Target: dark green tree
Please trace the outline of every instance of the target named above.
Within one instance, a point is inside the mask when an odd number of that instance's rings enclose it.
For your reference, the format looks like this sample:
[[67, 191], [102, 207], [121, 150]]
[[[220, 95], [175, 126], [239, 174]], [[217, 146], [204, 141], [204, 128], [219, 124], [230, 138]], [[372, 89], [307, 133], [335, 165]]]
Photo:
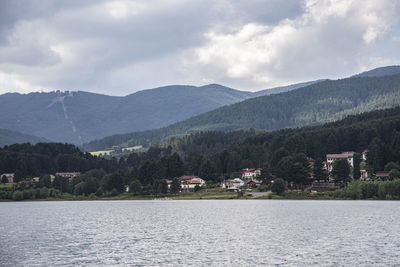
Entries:
[[168, 185], [166, 181], [165, 180], [161, 180], [159, 185], [161, 194], [165, 194], [168, 193]]
[[49, 189], [46, 187], [42, 187], [40, 190], [40, 198], [45, 199], [49, 197]]
[[307, 168], [303, 166], [300, 162], [296, 162], [290, 166], [290, 181], [298, 185], [300, 185], [304, 183], [307, 179], [309, 177], [309, 173]]
[[332, 176], [333, 175], [336, 184], [344, 185], [348, 180], [350, 172], [350, 166], [347, 160], [348, 159], [338, 159], [333, 162]]
[[167, 167], [166, 174], [166, 178], [170, 178], [177, 177], [181, 176], [183, 173], [183, 163], [181, 159], [177, 153], [175, 153], [169, 157], [167, 161]]
[[392, 180], [400, 178], [400, 171], [397, 169], [393, 169], [389, 171], [389, 178]]
[[61, 191], [62, 192], [68, 192], [69, 190], [69, 179], [66, 177], [64, 177], [56, 175], [53, 182], [53, 187]]
[[175, 194], [179, 192], [180, 192], [181, 188], [181, 185], [178, 179], [174, 178], [172, 181], [170, 188], [170, 192], [173, 194]]
[[331, 132], [327, 138], [326, 145], [326, 153], [337, 153], [339, 152], [339, 148], [338, 143], [336, 136], [332, 133]]
[[279, 178], [275, 180], [274, 180], [272, 184], [271, 189], [272, 192], [277, 194], [280, 195], [286, 190], [286, 185], [284, 180]]
[[392, 162], [389, 162], [385, 165], [384, 170], [384, 171], [389, 172], [393, 169], [395, 169], [400, 170], [400, 168], [399, 164], [396, 163], [391, 161]]
[[314, 178], [317, 180], [327, 180], [327, 174], [325, 170], [323, 168], [323, 162], [320, 158], [316, 158], [314, 163], [313, 170]]
[[206, 180], [215, 180], [216, 178], [216, 170], [215, 166], [211, 161], [210, 159], [206, 158], [204, 158], [202, 164], [200, 165], [199, 174], [200, 177]]
[[353, 179], [355, 180], [359, 180], [361, 176], [360, 168], [360, 164], [362, 161], [362, 157], [360, 153], [354, 153], [353, 160]]
[[9, 182], [7, 176], [3, 175], [1, 178], [1, 183], [8, 183]]
[[102, 185], [101, 185], [104, 191], [111, 191], [114, 189], [118, 192], [122, 192], [124, 189], [124, 185], [123, 178], [122, 174], [118, 173], [114, 173], [107, 175], [103, 178], [102, 183]]
[[140, 195], [142, 192], [142, 186], [139, 181], [139, 180], [136, 179], [132, 181], [130, 185], [130, 189], [129, 187], [130, 193], [131, 193], [135, 195]]
[[39, 178], [39, 185], [40, 187], [44, 187], [51, 188], [52, 186], [50, 175], [46, 174], [47, 175], [41, 175]]
[[367, 159], [368, 165], [372, 168], [374, 172], [383, 170], [384, 164], [384, 145], [382, 141], [377, 137], [373, 139], [368, 147]]

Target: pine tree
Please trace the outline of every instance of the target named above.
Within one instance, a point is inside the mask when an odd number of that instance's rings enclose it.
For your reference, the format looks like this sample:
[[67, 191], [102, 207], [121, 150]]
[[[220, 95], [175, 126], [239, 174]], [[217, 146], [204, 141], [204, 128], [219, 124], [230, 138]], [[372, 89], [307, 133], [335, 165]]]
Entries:
[[355, 153], [353, 156], [353, 179], [357, 180], [360, 179], [361, 175], [360, 168], [360, 164], [362, 160], [361, 155], [360, 153]]

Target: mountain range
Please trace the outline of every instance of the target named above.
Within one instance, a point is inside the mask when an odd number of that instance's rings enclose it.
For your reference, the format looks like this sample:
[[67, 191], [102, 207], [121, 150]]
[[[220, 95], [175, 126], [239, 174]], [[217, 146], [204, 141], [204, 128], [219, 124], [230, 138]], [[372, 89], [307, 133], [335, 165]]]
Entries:
[[[398, 104], [396, 79], [388, 76], [400, 73], [400, 66], [390, 66], [362, 73], [346, 79], [334, 81], [326, 80], [318, 80], [254, 92], [241, 91], [215, 84], [198, 87], [194, 86], [173, 85], [140, 91], [123, 97], [102, 95], [80, 91], [70, 92], [31, 93], [27, 94], [9, 93], [0, 95], [0, 127], [16, 133], [2, 135], [0, 144], [8, 144], [20, 142], [35, 142], [44, 140], [82, 145], [87, 149], [102, 149], [108, 147], [135, 144], [148, 144], [161, 141], [172, 136], [180, 136], [193, 132], [205, 130], [224, 130], [254, 128], [262, 130], [270, 130], [310, 124], [316, 124], [341, 118], [347, 114], [353, 114], [374, 109], [394, 106]], [[382, 91], [378, 90], [381, 86], [386, 88]]]
[[160, 128], [215, 109], [219, 107], [239, 102], [252, 97], [296, 89], [315, 82], [309, 82], [260, 91], [255, 93], [251, 92], [241, 91], [215, 84], [198, 87], [177, 85], [144, 90], [122, 97], [103, 95], [79, 91], [75, 92], [66, 92], [32, 93], [27, 94], [9, 93], [0, 95], [0, 128], [8, 129], [58, 142], [66, 142], [81, 145], [86, 142], [116, 134]]
[[[202, 114], [157, 130], [110, 136], [100, 140], [93, 141], [84, 145], [84, 149], [91, 151], [118, 146], [148, 145], [161, 142], [167, 138], [189, 134], [194, 132], [216, 130], [228, 131], [233, 130], [254, 128], [260, 130], [268, 131], [291, 127], [298, 127], [308, 125], [314, 125], [341, 119], [348, 115], [357, 114], [378, 109], [400, 106], [400, 74], [392, 75], [394, 69], [390, 68], [390, 73], [387, 77], [382, 70], [373, 71], [366, 75], [337, 80], [326, 80], [287, 92], [248, 99], [238, 103], [222, 107], [212, 111]], [[400, 68], [396, 69], [400, 72]]]

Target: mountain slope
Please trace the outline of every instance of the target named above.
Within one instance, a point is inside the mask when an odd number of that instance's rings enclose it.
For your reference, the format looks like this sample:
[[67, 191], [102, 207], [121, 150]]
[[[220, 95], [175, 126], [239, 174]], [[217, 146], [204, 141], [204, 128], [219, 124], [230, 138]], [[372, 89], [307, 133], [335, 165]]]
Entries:
[[320, 80], [305, 82], [294, 84], [286, 86], [277, 87], [269, 89], [258, 91], [253, 93], [253, 97], [263, 96], [280, 93], [286, 92], [304, 87], [309, 86], [309, 85], [324, 81], [323, 79], [321, 80]]
[[13, 131], [5, 129], [0, 129], [0, 147], [17, 143], [28, 143], [35, 144], [39, 142], [48, 142], [48, 140], [34, 136], [29, 135]]
[[190, 86], [170, 86], [141, 91], [124, 97], [109, 96], [84, 92], [58, 92], [21, 94], [11, 93], [0, 95], [0, 127], [21, 132], [28, 132], [34, 135], [43, 137], [54, 141], [78, 144], [113, 134], [159, 128], [217, 108], [221, 106], [238, 102], [250, 97], [253, 93], [240, 91], [214, 84], [200, 87]]
[[123, 135], [117, 135], [83, 145], [85, 150], [98, 150], [108, 147], [124, 145], [148, 144], [161, 141], [171, 136], [181, 136], [192, 132], [212, 130], [229, 130], [253, 128], [267, 131], [291, 127], [296, 127], [334, 121], [351, 114], [357, 114], [373, 110], [400, 106], [400, 75], [379, 77], [356, 77], [338, 80], [328, 80], [288, 92], [253, 98], [231, 105], [225, 106], [164, 128], [152, 131], [140, 132]]
[[396, 65], [392, 66], [380, 67], [369, 71], [363, 72], [352, 77], [380, 77], [394, 75], [400, 74], [400, 66]]

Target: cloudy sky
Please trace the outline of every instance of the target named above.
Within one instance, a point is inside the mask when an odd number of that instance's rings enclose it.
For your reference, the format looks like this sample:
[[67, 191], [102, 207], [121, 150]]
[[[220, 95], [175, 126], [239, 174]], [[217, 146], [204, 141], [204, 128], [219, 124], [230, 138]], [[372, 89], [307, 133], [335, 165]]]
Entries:
[[63, 1], [35, 0], [0, 0], [0, 93], [63, 90], [80, 90], [115, 95], [124, 95], [143, 89], [173, 84], [202, 85], [212, 83], [217, 83], [243, 90], [255, 91], [281, 85], [323, 78], [340, 78], [379, 66], [400, 64], [400, 0], [245, 0], [241, 1], [215, 0], [161, 0], [115, 1], [67, 0]]

